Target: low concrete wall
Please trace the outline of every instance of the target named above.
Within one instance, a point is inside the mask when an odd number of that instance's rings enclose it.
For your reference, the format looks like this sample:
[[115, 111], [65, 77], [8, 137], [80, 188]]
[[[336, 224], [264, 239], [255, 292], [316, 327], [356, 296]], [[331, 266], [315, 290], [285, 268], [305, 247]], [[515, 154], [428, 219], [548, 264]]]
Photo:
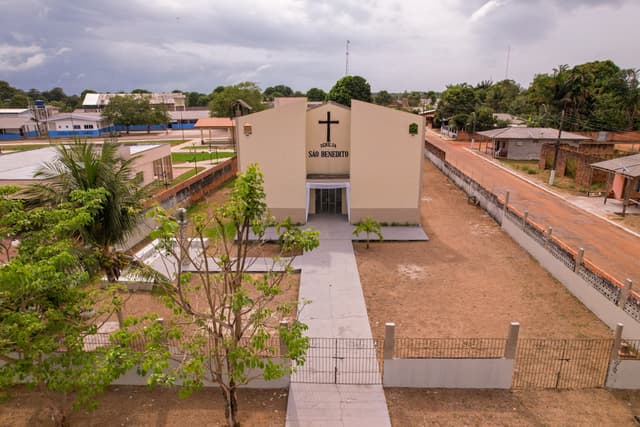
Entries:
[[606, 383], [606, 387], [617, 389], [638, 389], [638, 384], [640, 384], [640, 360], [619, 360], [615, 361], [612, 361], [609, 370]]
[[[249, 370], [250, 376], [256, 375], [260, 375], [260, 378], [251, 381], [246, 385], [241, 386], [242, 388], [265, 389], [273, 389], [288, 388], [290, 381], [290, 375], [285, 375], [284, 377], [271, 381], [265, 381], [261, 376], [261, 372], [256, 370]], [[143, 385], [147, 385], [148, 376], [140, 376], [137, 372], [137, 368], [132, 368], [117, 380], [112, 383], [112, 385], [134, 385], [138, 386]], [[205, 387], [218, 387], [218, 385], [207, 381], [205, 381], [203, 385]], [[177, 379], [176, 383], [177, 387], [181, 385], [181, 381]], [[170, 365], [176, 366], [176, 362], [170, 361]]]
[[384, 374], [383, 383], [385, 387], [439, 388], [467, 388], [490, 389], [511, 389], [514, 361], [510, 359], [390, 359], [384, 361]]
[[623, 338], [635, 339], [640, 336], [640, 324], [633, 318], [601, 294], [592, 286], [581, 277], [569, 269], [536, 241], [525, 233], [521, 228], [521, 224], [517, 224], [506, 218], [502, 223], [502, 228], [524, 249], [532, 256], [550, 273], [559, 281], [577, 298], [602, 321], [614, 331], [617, 324], [621, 323], [625, 325], [623, 332]]

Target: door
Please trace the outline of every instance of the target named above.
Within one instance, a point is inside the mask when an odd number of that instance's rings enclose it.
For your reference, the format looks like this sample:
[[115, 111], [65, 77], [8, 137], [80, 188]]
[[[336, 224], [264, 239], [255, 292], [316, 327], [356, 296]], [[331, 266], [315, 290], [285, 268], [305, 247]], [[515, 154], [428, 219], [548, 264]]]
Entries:
[[316, 189], [315, 208], [316, 214], [324, 213], [335, 214], [342, 214], [342, 188], [335, 188], [333, 189]]

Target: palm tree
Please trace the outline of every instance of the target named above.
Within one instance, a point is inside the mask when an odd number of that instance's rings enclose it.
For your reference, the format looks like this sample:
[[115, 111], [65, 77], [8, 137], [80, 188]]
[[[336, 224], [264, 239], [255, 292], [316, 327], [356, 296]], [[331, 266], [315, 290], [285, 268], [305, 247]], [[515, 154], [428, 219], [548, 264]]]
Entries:
[[375, 234], [381, 242], [383, 239], [381, 224], [372, 218], [370, 217], [366, 217], [359, 223], [357, 225], [353, 231], [353, 235], [357, 236], [361, 233], [366, 233], [366, 248], [369, 249], [370, 235]]
[[118, 155], [118, 143], [105, 141], [100, 148], [93, 144], [76, 141], [73, 145], [67, 146], [62, 145], [57, 148], [58, 156], [56, 160], [45, 164], [36, 173], [34, 177], [44, 179], [42, 183], [35, 184], [26, 193], [31, 202], [39, 205], [54, 206], [69, 199], [72, 191], [104, 188], [107, 193], [106, 202], [92, 223], [83, 229], [80, 236], [85, 247], [96, 252], [98, 268], [104, 272], [109, 282], [116, 282], [124, 268], [144, 268], [126, 253], [116, 249], [116, 245], [124, 243], [141, 221], [143, 191], [133, 177], [131, 166], [134, 158], [125, 160]]

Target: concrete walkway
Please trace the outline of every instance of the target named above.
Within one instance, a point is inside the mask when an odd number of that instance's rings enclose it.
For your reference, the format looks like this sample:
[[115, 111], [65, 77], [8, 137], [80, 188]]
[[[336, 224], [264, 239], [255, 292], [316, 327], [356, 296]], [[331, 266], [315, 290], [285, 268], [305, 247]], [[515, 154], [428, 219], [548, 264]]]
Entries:
[[[372, 336], [352, 243], [351, 228], [341, 216], [315, 217], [309, 224], [320, 231], [320, 247], [297, 258], [295, 262], [297, 268], [301, 269], [299, 300], [312, 302], [302, 308], [299, 319], [310, 327], [306, 334], [311, 337], [342, 338], [359, 338], [370, 339]], [[382, 385], [298, 384], [294, 373], [289, 391], [286, 427], [319, 426], [355, 426], [386, 427], [391, 426]], [[314, 364], [323, 364], [310, 353], [305, 369], [305, 379], [317, 372], [319, 382], [323, 374], [320, 368], [316, 371]], [[359, 382], [357, 375], [350, 378], [350, 382]]]

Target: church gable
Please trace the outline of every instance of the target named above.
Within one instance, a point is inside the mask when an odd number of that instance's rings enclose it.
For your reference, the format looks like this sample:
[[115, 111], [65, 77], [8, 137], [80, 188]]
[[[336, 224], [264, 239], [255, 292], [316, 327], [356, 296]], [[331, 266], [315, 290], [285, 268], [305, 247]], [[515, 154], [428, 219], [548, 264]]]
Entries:
[[350, 172], [351, 128], [351, 113], [349, 108], [335, 103], [329, 103], [307, 110], [306, 117], [306, 162], [307, 176], [311, 178], [316, 177], [348, 177]]

